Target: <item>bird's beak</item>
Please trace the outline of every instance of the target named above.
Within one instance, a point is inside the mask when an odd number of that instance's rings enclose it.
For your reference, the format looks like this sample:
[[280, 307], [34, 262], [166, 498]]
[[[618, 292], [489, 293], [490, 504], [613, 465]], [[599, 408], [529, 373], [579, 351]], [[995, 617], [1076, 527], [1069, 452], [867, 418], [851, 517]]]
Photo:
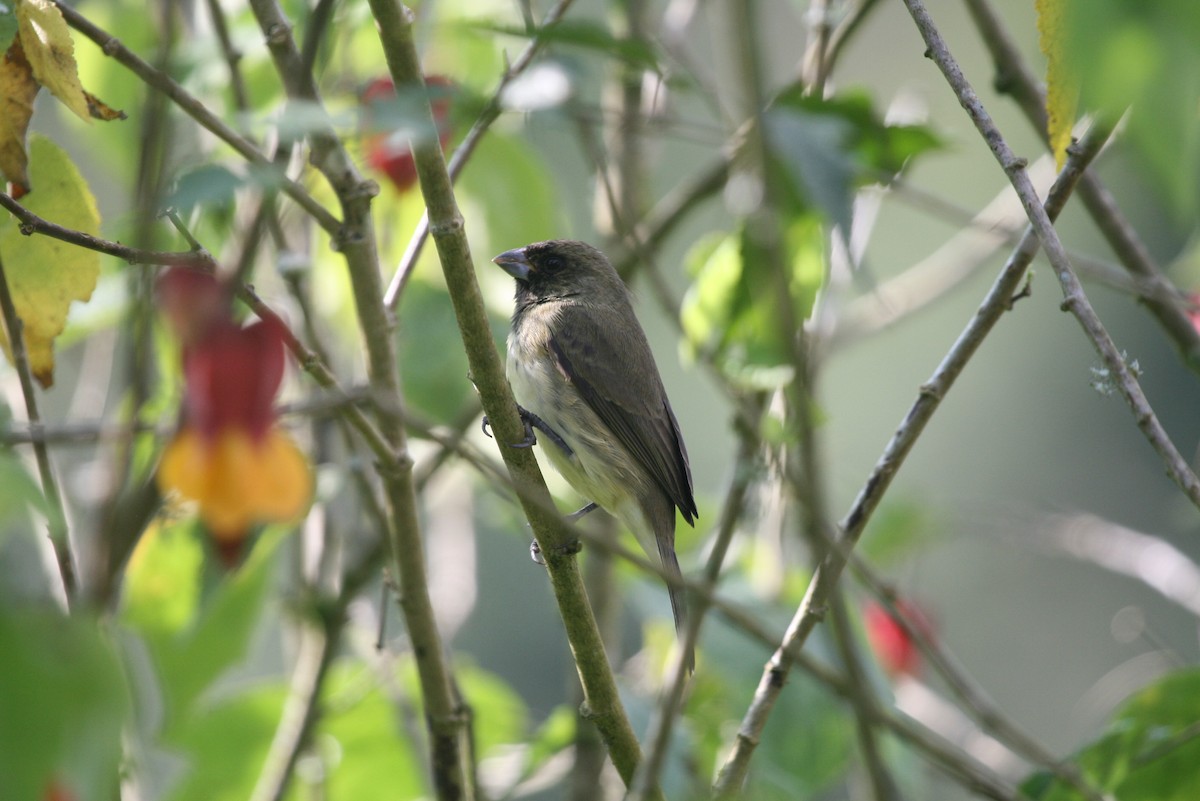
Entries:
[[526, 281], [533, 267], [528, 260], [524, 247], [504, 252], [493, 258], [493, 262], [498, 265], [514, 278], [520, 281]]

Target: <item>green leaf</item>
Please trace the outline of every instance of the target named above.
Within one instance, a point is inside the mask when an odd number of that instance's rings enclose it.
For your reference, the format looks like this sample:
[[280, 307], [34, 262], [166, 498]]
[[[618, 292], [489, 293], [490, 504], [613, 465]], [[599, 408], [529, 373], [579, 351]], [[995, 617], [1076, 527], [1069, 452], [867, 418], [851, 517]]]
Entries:
[[[186, 720], [195, 701], [225, 670], [243, 657], [266, 600], [274, 565], [273, 557], [279, 544], [288, 532], [284, 527], [268, 527], [263, 532], [250, 555], [235, 574], [223, 578], [186, 627], [177, 631], [172, 630], [188, 604], [181, 600], [177, 609], [147, 621], [147, 612], [138, 610], [144, 627], [140, 628], [158, 668], [172, 725]], [[176, 543], [175, 568], [182, 574], [192, 567], [186, 545]], [[197, 565], [191, 581], [197, 581], [202, 566]], [[139, 621], [136, 617], [129, 622], [136, 626]]]
[[173, 636], [180, 633], [195, 617], [199, 603], [205, 550], [194, 520], [170, 524], [156, 523], [144, 532], [129, 561], [125, 576], [123, 616], [125, 622], [143, 633], [159, 637]]
[[1066, 4], [1064, 51], [1065, 70], [1079, 78], [1082, 106], [1115, 118], [1128, 112], [1125, 138], [1132, 144], [1143, 171], [1166, 198], [1180, 222], [1192, 226], [1200, 198], [1200, 117], [1197, 113], [1200, 90], [1200, 5], [1190, 0], [1162, 0], [1150, 4], [1128, 0], [1097, 0]]
[[182, 777], [166, 797], [171, 801], [242, 801], [250, 796], [261, 771], [287, 696], [287, 688], [281, 684], [267, 684], [238, 694], [191, 714], [175, 728], [169, 742], [182, 753], [185, 765]]
[[939, 146], [937, 138], [924, 126], [886, 125], [875, 111], [869, 98], [858, 93], [832, 98], [817, 98], [793, 92], [781, 96], [768, 112], [764, 121], [768, 144], [775, 159], [780, 162], [796, 193], [807, 204], [818, 209], [845, 233], [850, 230], [854, 190], [861, 185], [885, 180], [899, 171], [908, 159]]
[[[843, 777], [856, 751], [852, 717], [846, 714], [844, 703], [824, 687], [803, 673], [793, 671], [762, 736], [746, 797], [756, 799], [821, 798], [821, 791]], [[766, 649], [747, 646], [746, 636], [716, 617], [705, 627], [701, 669], [696, 672], [688, 705], [688, 722], [697, 740], [702, 774], [711, 774], [710, 765], [725, 756], [730, 722], [740, 720], [762, 673], [764, 663], [770, 654]], [[755, 618], [780, 631], [786, 626], [787, 614], [780, 608], [768, 605], [743, 588], [727, 587]], [[823, 659], [826, 642], [817, 636], [808, 645]]]
[[7, 51], [11, 45], [17, 33], [18, 25], [11, 3], [0, 2], [0, 52]]
[[[1200, 760], [1200, 738], [1192, 731], [1200, 717], [1200, 670], [1192, 668], [1174, 673], [1142, 689], [1126, 702], [1112, 720], [1105, 735], [1079, 753], [1076, 760], [1085, 777], [1101, 789], [1124, 801], [1193, 801], [1200, 790], [1200, 776], [1195, 769]], [[1045, 801], [1075, 801], [1083, 798], [1078, 792], [1040, 773], [1028, 777], [1025, 786], [1038, 793], [1032, 797]]]
[[618, 59], [636, 68], [657, 73], [661, 72], [655, 48], [647, 41], [614, 36], [607, 27], [595, 21], [570, 19], [562, 21], [547, 29], [536, 29], [531, 32], [521, 27], [485, 22], [467, 22], [463, 26], [478, 30], [525, 38], [536, 37], [545, 44], [573, 46], [595, 52], [607, 58]]
[[473, 397], [474, 389], [468, 377], [469, 367], [463, 348], [451, 300], [445, 289], [415, 277], [406, 288], [397, 315], [397, 354], [406, 396], [411, 406], [438, 423], [450, 423]]
[[378, 796], [380, 787], [387, 787], [387, 797], [399, 799], [416, 799], [427, 793], [424, 767], [407, 735], [422, 736], [424, 729], [423, 718], [413, 714], [408, 728], [398, 724], [396, 702], [377, 685], [376, 674], [360, 663], [346, 661], [334, 666], [326, 680], [322, 702], [325, 712], [319, 723], [315, 741], [318, 745], [314, 758], [323, 763], [323, 768], [315, 773], [324, 776], [328, 798], [370, 798]]
[[[778, 387], [791, 379], [790, 336], [780, 319], [779, 280], [772, 272], [767, 255], [760, 253], [751, 238], [743, 231], [738, 234], [708, 236], [696, 244], [685, 259], [695, 281], [684, 296], [681, 311], [681, 323], [692, 355], [707, 354], [713, 357], [729, 377], [750, 388]], [[809, 316], [825, 275], [824, 241], [819, 221], [812, 215], [800, 215], [787, 222], [784, 232], [792, 316], [797, 325]]]
[[196, 206], [211, 204], [229, 204], [233, 202], [237, 190], [245, 184], [245, 180], [224, 166], [216, 164], [207, 164], [185, 172], [178, 177], [174, 188], [167, 199], [167, 204], [178, 209], [186, 218]]
[[39, 486], [29, 474], [16, 454], [8, 449], [0, 449], [0, 535], [4, 534], [4, 524], [25, 518], [31, 509], [45, 515], [46, 511], [44, 497]]
[[23, 609], [18, 615], [0, 612], [0, 742], [0, 768], [5, 798], [20, 801], [40, 800], [52, 781], [72, 794], [77, 801], [98, 801], [109, 799], [120, 769], [122, 731], [129, 714], [129, 701], [121, 668], [114, 650], [94, 621], [84, 618], [67, 619], [55, 614]]
[[464, 198], [470, 204], [477, 204], [478, 213], [483, 215], [490, 244], [497, 251], [551, 238], [566, 228], [564, 210], [555, 190], [553, 180], [544, 161], [521, 139], [492, 131], [480, 143], [472, 159], [462, 174], [460, 203]]

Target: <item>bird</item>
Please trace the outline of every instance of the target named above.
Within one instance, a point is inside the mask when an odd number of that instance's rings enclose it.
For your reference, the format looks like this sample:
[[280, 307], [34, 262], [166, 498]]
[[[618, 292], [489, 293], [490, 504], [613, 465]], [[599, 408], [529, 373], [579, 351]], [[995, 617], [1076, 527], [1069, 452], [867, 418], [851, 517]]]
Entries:
[[[581, 240], [549, 240], [506, 251], [492, 260], [515, 279], [515, 306], [507, 342], [506, 375], [527, 425], [545, 435], [534, 439], [556, 469], [589, 503], [577, 515], [599, 505], [632, 531], [647, 554], [657, 558], [667, 576], [682, 578], [675, 547], [676, 508], [690, 526], [698, 516], [687, 449], [644, 331], [635, 316], [630, 292], [604, 253]], [[683, 635], [687, 609], [681, 584], [667, 584], [677, 636]], [[685, 654], [689, 670], [694, 668], [694, 653]]]

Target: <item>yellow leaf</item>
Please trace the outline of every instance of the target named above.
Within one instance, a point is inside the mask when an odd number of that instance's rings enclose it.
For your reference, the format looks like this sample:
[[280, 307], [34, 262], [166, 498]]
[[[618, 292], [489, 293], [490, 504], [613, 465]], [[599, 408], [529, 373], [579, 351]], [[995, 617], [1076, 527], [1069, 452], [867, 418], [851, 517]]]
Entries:
[[18, 34], [35, 77], [39, 83], [47, 88], [75, 114], [85, 120], [89, 119], [88, 103], [79, 79], [70, 30], [57, 6], [50, 0], [18, 0], [15, 11], [18, 23]]
[[1047, 58], [1047, 89], [1046, 108], [1048, 120], [1047, 131], [1050, 147], [1056, 158], [1057, 167], [1061, 170], [1065, 162], [1075, 119], [1079, 93], [1078, 77], [1072, 73], [1068, 66], [1065, 50], [1068, 33], [1065, 25], [1066, 5], [1071, 0], [1036, 0], [1036, 7], [1040, 49]]
[[[62, 332], [71, 303], [76, 300], [87, 302], [95, 287], [99, 270], [99, 253], [41, 235], [24, 236], [12, 216], [6, 215], [0, 220], [0, 254], [18, 315], [23, 323], [24, 340], [34, 374], [44, 388], [53, 384], [53, 340]], [[30, 173], [35, 190], [23, 198], [22, 204], [32, 212], [59, 225], [98, 236], [100, 218], [93, 195], [66, 153], [46, 137], [33, 136], [30, 143]]]
[[0, 175], [26, 192], [30, 188], [26, 169], [28, 161], [25, 145], [26, 132], [33, 112], [33, 101], [40, 87], [34, 77], [19, 40], [14, 40], [0, 61]]

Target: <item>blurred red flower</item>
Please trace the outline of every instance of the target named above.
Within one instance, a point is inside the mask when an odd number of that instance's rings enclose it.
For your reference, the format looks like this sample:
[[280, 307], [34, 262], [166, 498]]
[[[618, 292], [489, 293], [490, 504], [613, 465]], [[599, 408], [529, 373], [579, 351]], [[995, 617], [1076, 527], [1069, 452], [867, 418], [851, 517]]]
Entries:
[[[402, 102], [397, 95], [392, 79], [385, 76], [372, 80], [361, 93], [361, 102], [364, 108], [363, 125], [367, 164], [373, 169], [386, 174], [399, 191], [405, 191], [416, 185], [417, 175], [412, 150], [413, 126], [404, 125]], [[431, 75], [425, 79], [440, 144], [445, 149], [453, 133], [450, 123], [450, 111], [453, 82], [445, 76]]]
[[159, 280], [159, 304], [182, 343], [182, 362], [185, 385], [182, 427], [164, 452], [158, 473], [159, 485], [197, 503], [200, 516], [225, 556], [236, 556], [251, 524], [262, 522], [288, 522], [305, 511], [312, 495], [312, 476], [306, 459], [291, 439], [275, 425], [274, 400], [283, 376], [285, 357], [283, 331], [278, 320], [261, 320], [243, 328], [230, 318], [227, 288], [213, 276], [172, 267]]
[[[888, 608], [872, 600], [865, 606], [863, 614], [868, 641], [880, 664], [888, 675], [894, 678], [903, 675], [916, 676], [921, 670], [921, 654], [909, 633]], [[934, 636], [934, 627], [929, 618], [917, 603], [902, 599], [896, 602], [896, 609], [912, 627], [929, 637]]]

